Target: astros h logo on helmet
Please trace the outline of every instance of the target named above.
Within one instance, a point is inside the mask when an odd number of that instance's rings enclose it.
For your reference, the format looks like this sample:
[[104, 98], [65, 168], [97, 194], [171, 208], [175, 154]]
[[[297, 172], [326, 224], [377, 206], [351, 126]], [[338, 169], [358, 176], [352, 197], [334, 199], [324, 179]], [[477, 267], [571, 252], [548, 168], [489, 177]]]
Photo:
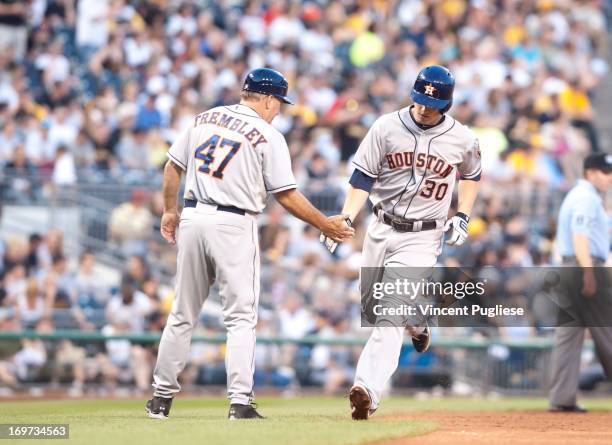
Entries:
[[436, 88], [432, 85], [430, 84], [425, 86], [425, 94], [426, 94], [433, 97], [433, 95], [436, 90]]

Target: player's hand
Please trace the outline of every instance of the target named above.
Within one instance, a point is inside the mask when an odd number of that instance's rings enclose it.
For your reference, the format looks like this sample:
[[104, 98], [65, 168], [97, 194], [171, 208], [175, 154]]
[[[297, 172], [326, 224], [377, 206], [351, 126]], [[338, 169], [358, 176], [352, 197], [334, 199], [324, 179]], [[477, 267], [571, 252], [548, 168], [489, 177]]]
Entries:
[[469, 219], [467, 215], [459, 211], [457, 214], [448, 220], [445, 225], [444, 230], [446, 232], [452, 229], [450, 236], [446, 242], [447, 244], [451, 245], [460, 246], [464, 243], [468, 236], [467, 230]]
[[595, 295], [596, 291], [596, 281], [594, 272], [593, 268], [584, 268], [583, 278], [582, 295], [587, 298], [591, 298]]
[[355, 230], [351, 226], [349, 215], [336, 215], [326, 219], [326, 223], [322, 229], [322, 235], [336, 242], [342, 242], [354, 236]]
[[162, 236], [168, 243], [172, 244], [176, 244], [176, 230], [178, 223], [178, 214], [175, 212], [165, 212], [162, 216], [161, 221], [161, 225], [160, 232]]

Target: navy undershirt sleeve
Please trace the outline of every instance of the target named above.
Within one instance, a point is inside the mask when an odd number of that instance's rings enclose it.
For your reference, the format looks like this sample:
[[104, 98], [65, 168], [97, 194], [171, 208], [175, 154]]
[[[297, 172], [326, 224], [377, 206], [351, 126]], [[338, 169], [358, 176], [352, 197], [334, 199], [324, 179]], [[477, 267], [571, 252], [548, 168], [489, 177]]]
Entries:
[[357, 169], [355, 169], [349, 181], [349, 182], [354, 188], [363, 190], [369, 193], [371, 190], [375, 181], [375, 179], [369, 176]]

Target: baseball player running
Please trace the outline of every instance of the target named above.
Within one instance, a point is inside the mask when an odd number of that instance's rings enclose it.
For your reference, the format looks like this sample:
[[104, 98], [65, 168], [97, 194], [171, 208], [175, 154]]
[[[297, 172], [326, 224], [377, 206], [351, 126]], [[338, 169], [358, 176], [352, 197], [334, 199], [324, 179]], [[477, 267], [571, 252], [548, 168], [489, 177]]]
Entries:
[[[352, 237], [355, 231], [344, 223], [345, 216], [325, 217], [297, 190], [286, 140], [271, 124], [283, 104], [292, 104], [287, 97], [288, 83], [281, 74], [271, 69], [262, 68], [250, 71], [244, 83], [239, 104], [214, 108], [196, 115], [192, 126], [184, 131], [169, 149], [163, 184], [164, 208], [160, 232], [167, 241], [178, 246], [176, 285], [176, 296], [161, 339], [153, 380], [154, 397], [146, 402], [146, 412], [150, 418], [163, 419], [168, 417], [173, 398], [181, 388], [176, 377], [184, 368], [188, 356], [192, 332], [213, 282], [218, 281], [222, 301], [224, 322], [227, 330], [226, 362], [228, 395], [230, 402], [229, 419], [258, 419], [263, 417], [252, 407], [255, 339], [258, 306], [260, 269], [256, 215], [264, 210], [268, 193], [272, 193], [281, 205], [293, 215], [318, 228], [330, 238], [339, 241]], [[177, 209], [177, 195], [183, 171], [186, 176], [184, 208], [179, 217]]]
[[[425, 68], [419, 73], [411, 93], [414, 105], [382, 116], [374, 123], [359, 147], [354, 159], [355, 170], [350, 180], [350, 185], [343, 210], [353, 221], [369, 197], [373, 204], [376, 217], [368, 228], [363, 248], [362, 267], [433, 267], [441, 250], [444, 231], [451, 231], [447, 244], [461, 246], [467, 237], [467, 227], [471, 211], [477, 195], [481, 173], [480, 152], [477, 138], [469, 129], [445, 113], [451, 108], [455, 77], [445, 67], [434, 65]], [[396, 370], [405, 329], [410, 332], [415, 349], [419, 352], [427, 351], [430, 341], [430, 329], [425, 322], [424, 326], [390, 327], [375, 326], [358, 362], [354, 384], [349, 394], [353, 420], [367, 419], [377, 408], [384, 386]], [[458, 193], [458, 212], [447, 220], [457, 173], [459, 174]], [[335, 242], [325, 240], [330, 251], [335, 248]]]

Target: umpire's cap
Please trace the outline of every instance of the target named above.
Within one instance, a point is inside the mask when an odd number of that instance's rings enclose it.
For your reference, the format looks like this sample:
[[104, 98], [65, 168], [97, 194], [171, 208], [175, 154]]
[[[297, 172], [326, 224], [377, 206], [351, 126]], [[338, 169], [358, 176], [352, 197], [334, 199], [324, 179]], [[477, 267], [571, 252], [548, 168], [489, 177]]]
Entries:
[[605, 173], [612, 173], [612, 154], [604, 153], [595, 153], [587, 156], [584, 161], [583, 167], [585, 171], [591, 169], [595, 170], [599, 170]]
[[423, 105], [427, 107], [440, 109], [444, 114], [451, 106], [455, 82], [454, 77], [448, 69], [442, 66], [436, 65], [431, 65], [421, 70], [416, 79], [411, 93], [411, 97], [414, 102]]
[[243, 90], [250, 91], [266, 95], [270, 95], [275, 97], [285, 103], [293, 105], [293, 102], [290, 101], [287, 96], [288, 88], [288, 83], [284, 76], [279, 72], [269, 68], [258, 68], [249, 72], [244, 82]]

